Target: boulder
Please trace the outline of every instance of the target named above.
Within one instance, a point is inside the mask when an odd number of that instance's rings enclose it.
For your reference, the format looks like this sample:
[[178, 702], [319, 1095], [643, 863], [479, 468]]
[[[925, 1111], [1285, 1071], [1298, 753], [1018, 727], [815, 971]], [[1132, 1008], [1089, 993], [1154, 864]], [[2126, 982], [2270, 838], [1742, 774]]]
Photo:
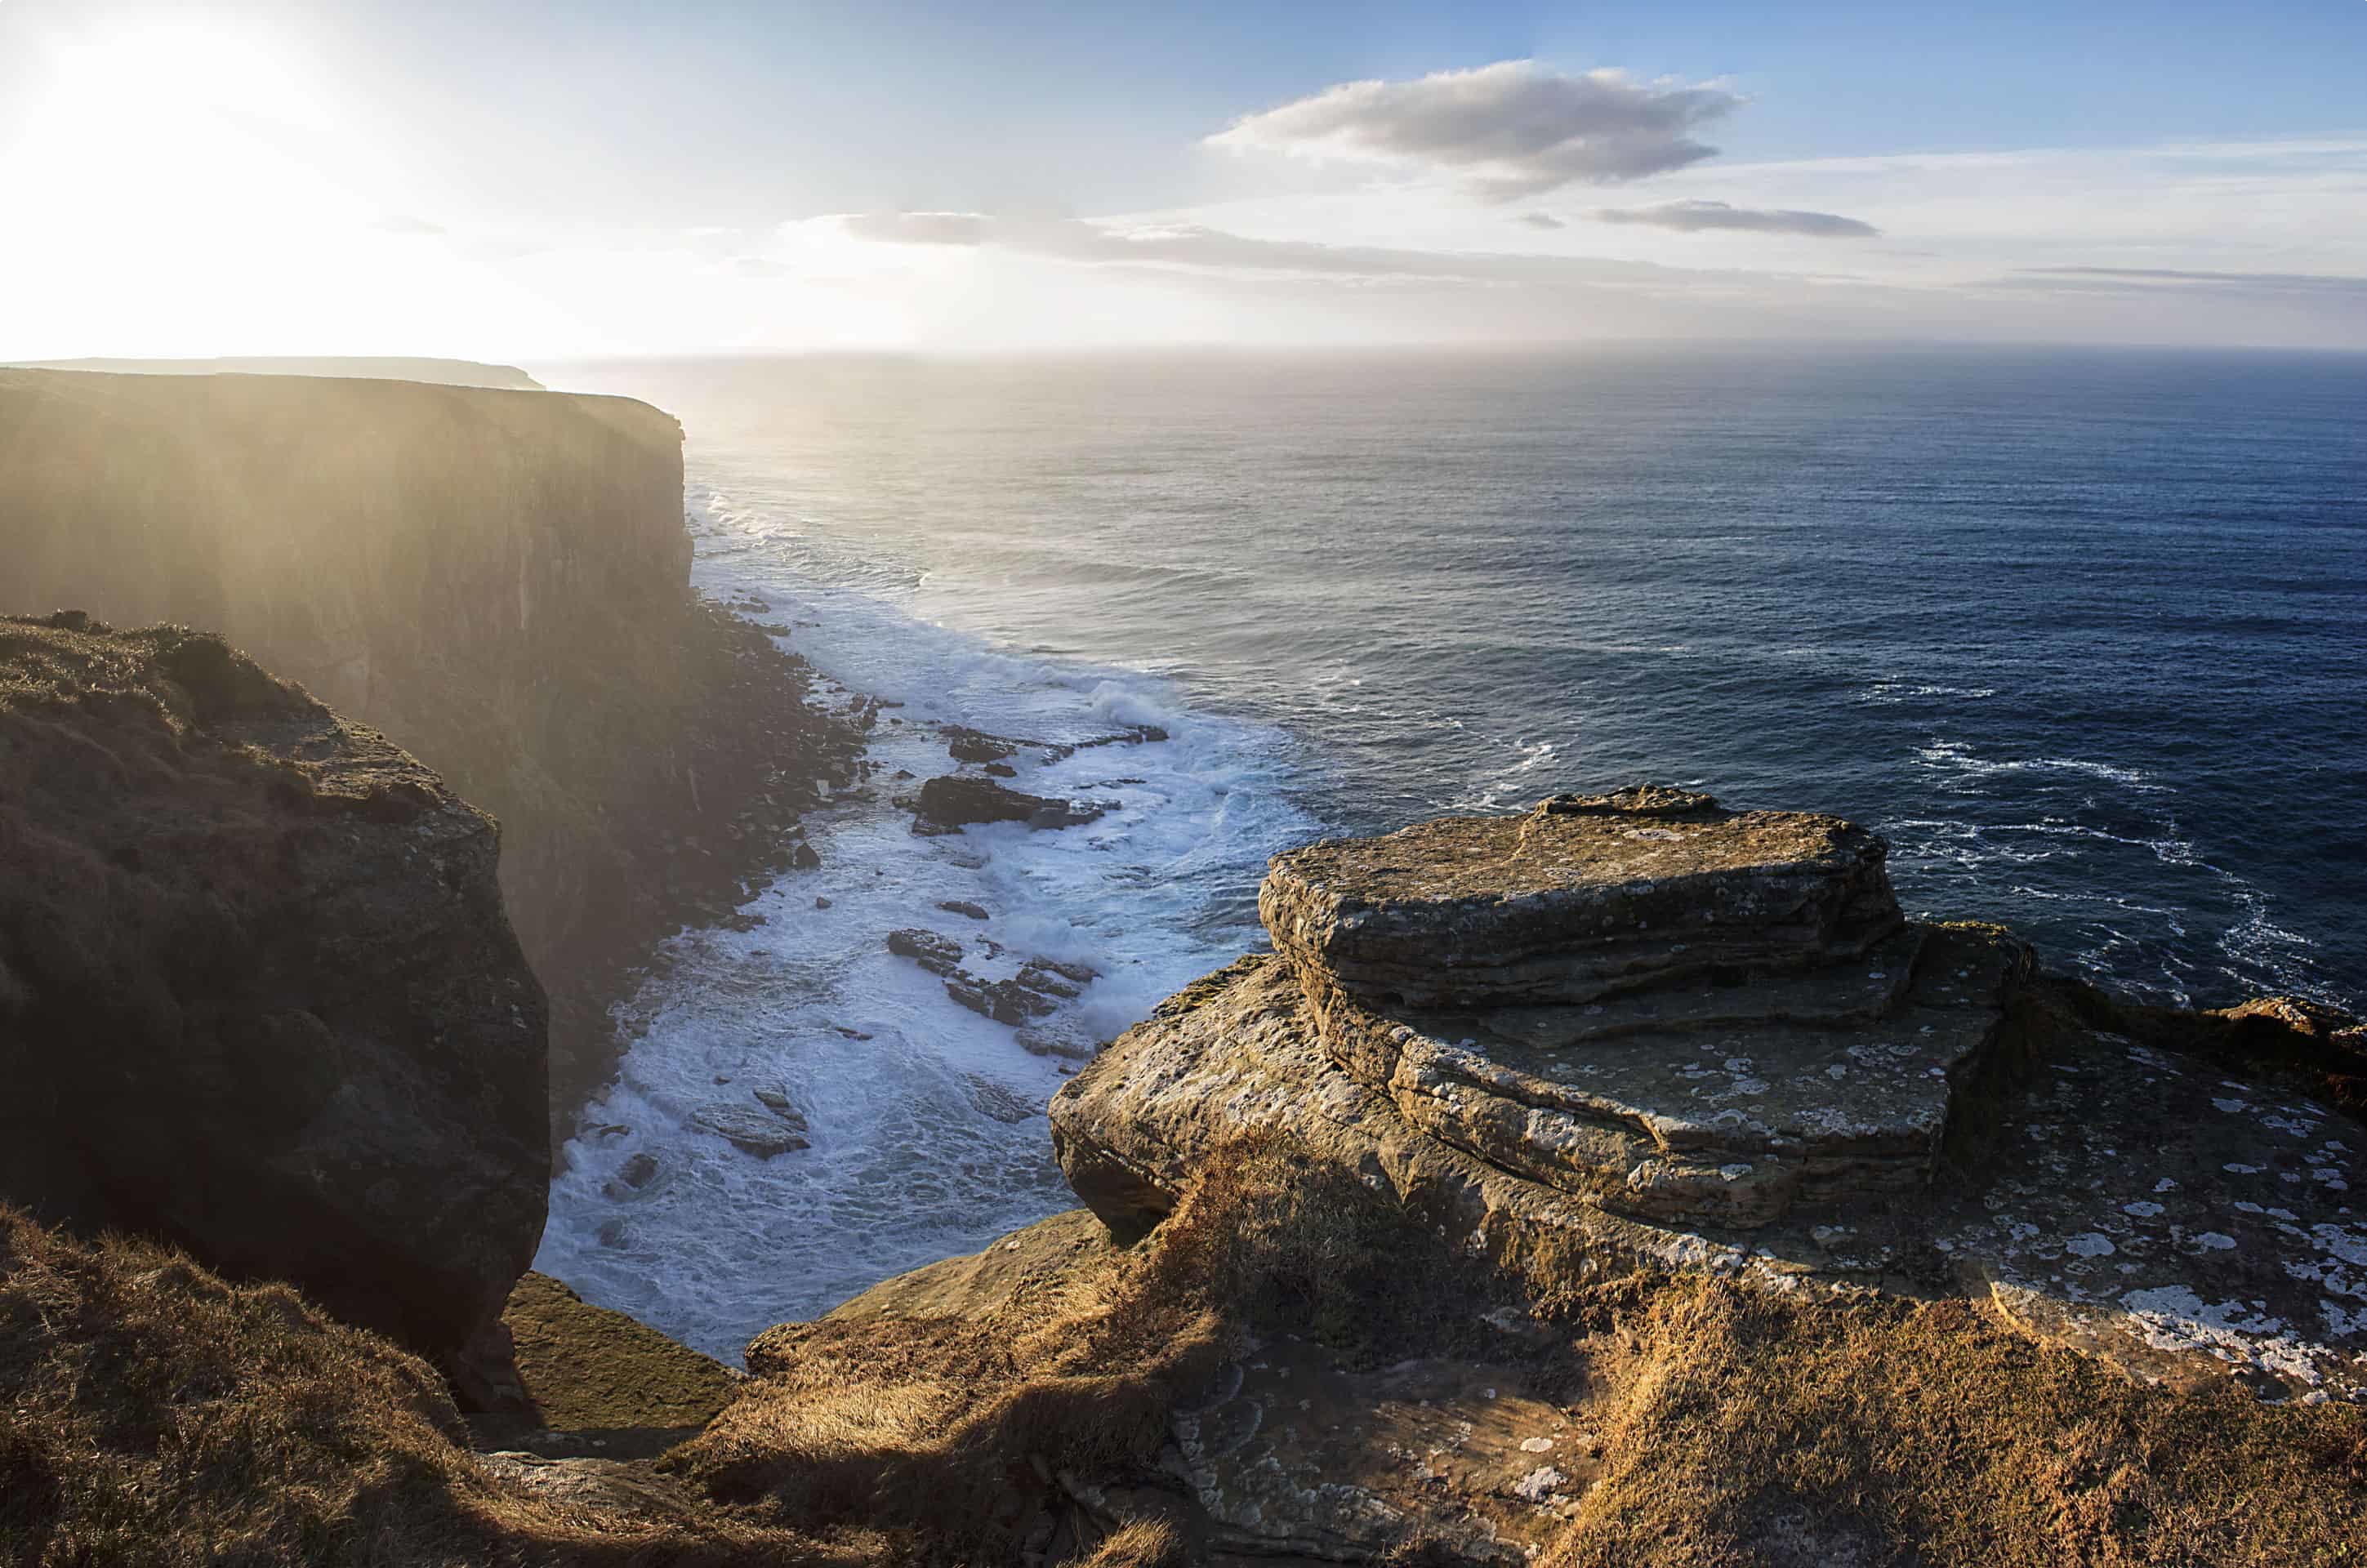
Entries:
[[1116, 807], [1116, 803], [1076, 801], [1035, 795], [1014, 790], [991, 779], [956, 773], [924, 780], [914, 803], [915, 818], [912, 832], [925, 836], [959, 832], [968, 825], [1021, 821], [1036, 829], [1057, 829], [1091, 823]]
[[918, 929], [903, 929], [890, 932], [885, 941], [890, 953], [912, 959], [923, 968], [941, 976], [953, 974], [965, 954], [962, 943], [939, 934]]
[[1058, 998], [1023, 983], [1019, 978], [987, 981], [964, 969], [946, 977], [946, 989], [954, 1001], [998, 1022], [1017, 1026], [1051, 1014], [1058, 1007]]
[[1031, 743], [997, 737], [968, 727], [949, 726], [943, 732], [946, 739], [948, 754], [957, 763], [987, 763], [1001, 762], [1018, 752], [1025, 746]]
[[723, 1104], [701, 1107], [690, 1116], [693, 1123], [725, 1139], [738, 1149], [764, 1159], [810, 1147], [810, 1141], [801, 1135], [805, 1122], [800, 1115], [794, 1122], [769, 1111], [733, 1104]]
[[1954, 1095], [1986, 1062], [2029, 954], [2011, 940], [1950, 934], [1928, 955], [1929, 932], [1904, 922], [1888, 883], [1882, 840], [1840, 818], [1727, 810], [1695, 792], [1647, 785], [1603, 796], [1554, 796], [1523, 817], [1444, 818], [1373, 840], [1331, 840], [1275, 858], [1259, 900], [1277, 949], [1298, 977], [1325, 1052], [1353, 1078], [1387, 1097], [1410, 1125], [1505, 1170], [1641, 1217], [1763, 1224], [1799, 1201], [1850, 1201], [1921, 1186], [1932, 1176]]
[[444, 1361], [494, 1316], [538, 1246], [549, 1179], [545, 998], [506, 921], [496, 884], [497, 827], [400, 749], [270, 676], [216, 637], [172, 626], [119, 633], [72, 614], [0, 623], [0, 1193], [57, 1224], [160, 1235], [226, 1274], [291, 1280], [335, 1313]]
[[470, 1433], [478, 1448], [554, 1458], [596, 1455], [610, 1460], [653, 1456], [698, 1430], [730, 1401], [736, 1391], [735, 1376], [725, 1367], [622, 1314], [588, 1303], [562, 1281], [530, 1271], [516, 1283], [500, 1318], [512, 1342], [508, 1385], [499, 1404], [470, 1417]]

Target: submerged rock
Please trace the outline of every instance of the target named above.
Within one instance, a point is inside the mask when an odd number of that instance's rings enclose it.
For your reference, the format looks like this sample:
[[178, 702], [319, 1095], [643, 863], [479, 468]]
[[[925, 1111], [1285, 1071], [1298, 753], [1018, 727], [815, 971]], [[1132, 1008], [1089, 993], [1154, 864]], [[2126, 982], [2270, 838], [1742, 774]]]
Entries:
[[785, 1090], [773, 1088], [759, 1088], [753, 1091], [753, 1098], [765, 1109], [795, 1131], [801, 1133], [809, 1130], [808, 1118], [795, 1105]]
[[802, 1135], [803, 1120], [800, 1116], [794, 1123], [767, 1111], [732, 1104], [708, 1106], [692, 1112], [691, 1122], [725, 1139], [740, 1150], [765, 1159], [810, 1147], [810, 1141]]
[[161, 1234], [225, 1273], [294, 1281], [338, 1314], [447, 1361], [500, 1307], [538, 1247], [548, 1193], [546, 1004], [502, 910], [495, 827], [405, 752], [270, 676], [215, 637], [173, 626], [119, 633], [63, 615], [45, 621], [0, 620], [0, 1193], [72, 1227]]

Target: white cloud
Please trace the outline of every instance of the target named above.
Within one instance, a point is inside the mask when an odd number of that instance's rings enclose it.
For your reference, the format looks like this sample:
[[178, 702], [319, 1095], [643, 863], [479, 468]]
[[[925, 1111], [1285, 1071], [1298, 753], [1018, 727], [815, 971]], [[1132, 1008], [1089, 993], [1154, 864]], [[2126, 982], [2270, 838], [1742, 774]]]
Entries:
[[1212, 272], [1278, 274], [1365, 282], [1407, 281], [1477, 283], [1661, 283], [1686, 276], [1686, 269], [1591, 257], [1499, 252], [1439, 251], [1252, 237], [1196, 224], [1105, 224], [1075, 220], [1032, 220], [968, 213], [888, 213], [845, 215], [837, 220], [850, 237], [873, 243], [1001, 249], [1092, 265], [1150, 266]]
[[1744, 208], [1716, 200], [1678, 200], [1646, 207], [1596, 209], [1591, 215], [1599, 221], [1645, 225], [1682, 232], [1725, 230], [1822, 237], [1873, 237], [1881, 231], [1862, 220], [1828, 213], [1799, 209]]
[[1535, 229], [1546, 231], [1561, 230], [1567, 227], [1565, 221], [1548, 213], [1538, 211], [1523, 215], [1518, 220], [1526, 226]]
[[1388, 165], [1418, 174], [1454, 175], [1486, 200], [1510, 202], [1577, 183], [1612, 183], [1662, 174], [1699, 162], [1716, 151], [1693, 138], [1693, 130], [1731, 111], [1744, 100], [1716, 83], [1643, 82], [1609, 68], [1567, 76], [1528, 61], [1513, 61], [1401, 82], [1369, 81], [1335, 85], [1313, 96], [1245, 117], [1206, 141], [1217, 147]]

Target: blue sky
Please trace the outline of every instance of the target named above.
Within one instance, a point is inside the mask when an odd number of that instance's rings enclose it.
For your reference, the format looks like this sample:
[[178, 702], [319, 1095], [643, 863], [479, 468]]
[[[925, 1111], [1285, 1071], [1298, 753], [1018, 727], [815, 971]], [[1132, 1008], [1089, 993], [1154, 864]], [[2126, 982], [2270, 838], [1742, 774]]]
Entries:
[[[844, 4], [211, 0], [6, 0], [0, 4], [0, 172], [35, 193], [36, 253], [0, 276], [51, 301], [38, 341], [0, 353], [374, 350], [532, 354], [750, 347], [1487, 339], [1685, 333], [2366, 344], [2367, 197], [2367, 2], [2269, 5], [1757, 6]], [[322, 271], [417, 297], [400, 308], [341, 306]], [[1558, 150], [1504, 161], [1481, 154], [1536, 129]], [[175, 238], [142, 262], [124, 248], [162, 223]], [[895, 214], [966, 214], [965, 229], [886, 221]], [[1474, 256], [1557, 258], [1553, 275]], [[1359, 82], [1387, 85], [1370, 102], [1324, 95]]]

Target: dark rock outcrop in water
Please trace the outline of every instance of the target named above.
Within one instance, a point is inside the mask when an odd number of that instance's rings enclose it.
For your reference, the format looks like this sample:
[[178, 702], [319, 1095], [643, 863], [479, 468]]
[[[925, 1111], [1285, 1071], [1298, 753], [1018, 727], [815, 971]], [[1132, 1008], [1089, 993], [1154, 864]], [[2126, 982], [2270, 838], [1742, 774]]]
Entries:
[[1019, 821], [1037, 829], [1058, 829], [1092, 823], [1115, 807], [1112, 803], [1069, 800], [1036, 795], [1017, 791], [991, 779], [956, 773], [924, 780], [918, 794], [912, 832], [925, 836], [955, 833], [970, 825]]
[[64, 615], [40, 622], [0, 620], [0, 1195], [80, 1229], [118, 1228], [165, 1235], [223, 1271], [296, 1282], [339, 1314], [442, 1359], [493, 1317], [538, 1244], [548, 1197], [546, 1006], [501, 908], [495, 826], [398, 748], [271, 677], [213, 637], [172, 627], [122, 633]]
[[814, 780], [850, 778], [856, 737], [807, 704], [804, 669], [759, 631], [690, 592], [678, 423], [630, 400], [357, 379], [0, 371], [0, 614], [79, 608], [119, 626], [169, 621], [206, 627], [414, 753], [503, 825], [502, 886], [517, 936], [552, 994], [555, 1131], [572, 1131], [574, 1109], [606, 1079], [617, 1047], [607, 1010], [654, 942], [687, 921], [720, 917], [798, 852], [783, 831], [816, 796]]

